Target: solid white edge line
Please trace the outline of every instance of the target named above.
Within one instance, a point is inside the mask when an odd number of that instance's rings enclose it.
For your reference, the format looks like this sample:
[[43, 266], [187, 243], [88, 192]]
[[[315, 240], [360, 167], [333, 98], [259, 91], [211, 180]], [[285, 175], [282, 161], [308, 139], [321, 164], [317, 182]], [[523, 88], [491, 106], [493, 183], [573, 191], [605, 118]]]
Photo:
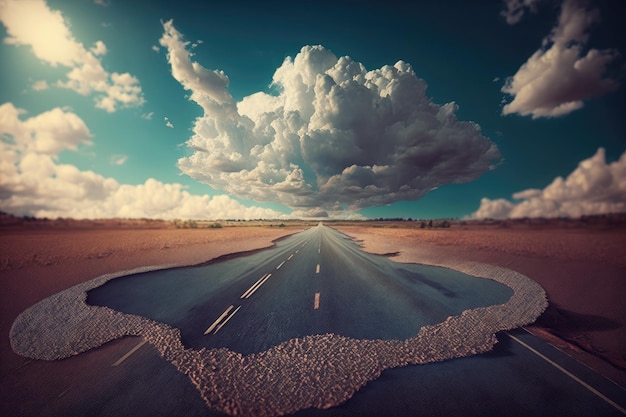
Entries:
[[146, 340], [143, 340], [140, 342], [134, 347], [124, 355], [117, 360], [117, 361], [112, 364], [113, 367], [116, 367], [122, 363], [146, 343]]
[[216, 334], [239, 310], [242, 307], [240, 306], [239, 306], [219, 325], [213, 334]]
[[71, 386], [70, 388], [68, 388], [62, 392], [57, 396], [57, 398], [61, 398], [63, 396], [71, 390]]
[[505, 332], [510, 338], [526, 348], [553, 366], [575, 381], [606, 402], [620, 412], [626, 416], [626, 409], [625, 409], [585, 382], [538, 351], [516, 337], [507, 332]]
[[204, 333], [204, 335], [206, 335], [212, 331], [219, 323], [234, 307], [235, 306], [231, 305], [224, 311]]
[[243, 299], [243, 298], [247, 298], [249, 293], [264, 279], [265, 279], [268, 274], [265, 274], [250, 287], [247, 291], [242, 294], [240, 298]]
[[277, 270], [281, 268], [285, 263], [287, 261], [284, 261], [280, 263], [276, 268]]
[[318, 292], [316, 292], [314, 298], [314, 308], [315, 310], [319, 309], [320, 299], [320, 293]]
[[270, 273], [265, 276], [263, 280], [258, 283], [255, 287], [245, 298], [248, 298], [252, 295], [270, 278], [272, 274]]

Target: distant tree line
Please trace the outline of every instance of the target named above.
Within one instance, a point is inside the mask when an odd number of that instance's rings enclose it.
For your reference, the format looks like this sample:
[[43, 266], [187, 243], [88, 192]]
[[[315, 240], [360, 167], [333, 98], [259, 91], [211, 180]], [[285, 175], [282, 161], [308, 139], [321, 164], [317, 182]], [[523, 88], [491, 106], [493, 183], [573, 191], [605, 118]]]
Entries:
[[371, 221], [380, 222], [420, 222], [420, 228], [424, 229], [427, 228], [447, 228], [451, 227], [451, 223], [448, 219], [438, 221], [428, 220], [417, 219], [397, 217], [393, 218], [386, 218], [381, 217], [377, 218], [371, 219]]

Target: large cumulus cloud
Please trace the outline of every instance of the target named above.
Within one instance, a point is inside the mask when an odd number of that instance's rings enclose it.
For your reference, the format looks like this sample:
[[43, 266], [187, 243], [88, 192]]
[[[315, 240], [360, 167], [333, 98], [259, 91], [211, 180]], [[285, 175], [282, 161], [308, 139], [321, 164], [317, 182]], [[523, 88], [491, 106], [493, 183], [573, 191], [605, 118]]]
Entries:
[[205, 114], [195, 120], [192, 137], [185, 143], [193, 152], [190, 156], [180, 159], [178, 165], [184, 173], [195, 179], [240, 197], [262, 201], [276, 201], [291, 207], [299, 213], [336, 214], [343, 210], [356, 210], [364, 207], [420, 198], [429, 191], [444, 184], [472, 181], [493, 167], [501, 159], [497, 147], [482, 135], [478, 124], [456, 120], [456, 103], [438, 106], [425, 95], [427, 84], [417, 77], [410, 65], [402, 61], [369, 71], [360, 63], [346, 56], [338, 58], [323, 46], [305, 46], [294, 58], [288, 57], [274, 73], [272, 83], [279, 93], [274, 95], [258, 92], [236, 102], [228, 91], [229, 78], [222, 72], [208, 69], [191, 60], [188, 43], [170, 21], [165, 23], [160, 44], [166, 48], [173, 77], [191, 92], [190, 98], [203, 108]]
[[594, 156], [581, 162], [577, 168], [566, 178], [558, 177], [544, 189], [530, 189], [516, 193], [512, 196], [517, 202], [501, 199], [491, 200], [483, 197], [480, 207], [471, 217], [478, 218], [566, 217], [578, 217], [584, 215], [626, 212], [626, 151], [617, 162], [606, 164], [605, 149], [599, 148]]
[[11, 103], [0, 104], [0, 210], [20, 215], [32, 215], [38, 217], [109, 218], [159, 218], [163, 219], [184, 218], [208, 219], [243, 218], [248, 219], [280, 217], [284, 215], [273, 210], [257, 207], [247, 207], [227, 196], [191, 195], [182, 184], [174, 183], [164, 183], [152, 178], [139, 185], [121, 184], [113, 178], [105, 177], [92, 171], [83, 171], [72, 165], [58, 162], [58, 154], [64, 150], [78, 150], [80, 146], [91, 145], [91, 132], [81, 118], [74, 113], [58, 108], [24, 119], [24, 111], [17, 108]]
[[[573, 0], [565, 0], [562, 5], [558, 24], [544, 40], [542, 47], [533, 54], [519, 69], [516, 74], [508, 78], [501, 91], [514, 97], [512, 101], [504, 106], [502, 111], [503, 115], [516, 113], [524, 116], [529, 115], [533, 118], [562, 116], [583, 107], [585, 100], [602, 95], [619, 87], [618, 81], [607, 74], [608, 69], [616, 61], [618, 54], [616, 50], [587, 48], [590, 26], [600, 18], [597, 10], [590, 10], [584, 7], [584, 2]], [[511, 0], [507, 2], [509, 13], [505, 13], [508, 23], [517, 23], [523, 14], [524, 7], [535, 9], [537, 1], [527, 0]]]

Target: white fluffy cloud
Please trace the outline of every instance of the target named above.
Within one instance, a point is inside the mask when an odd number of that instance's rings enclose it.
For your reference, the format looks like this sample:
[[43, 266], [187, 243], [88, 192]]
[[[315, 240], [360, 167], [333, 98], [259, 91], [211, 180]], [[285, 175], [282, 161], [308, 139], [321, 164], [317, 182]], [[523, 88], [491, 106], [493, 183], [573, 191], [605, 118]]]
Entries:
[[3, 41], [8, 44], [30, 46], [35, 56], [42, 61], [54, 66], [61, 66], [69, 68], [66, 80], [60, 80], [55, 84], [59, 87], [71, 89], [82, 95], [93, 95], [96, 107], [111, 113], [122, 107], [141, 106], [144, 102], [143, 93], [137, 78], [128, 73], [106, 72], [99, 58], [107, 53], [106, 45], [100, 40], [88, 49], [74, 38], [63, 16], [59, 11], [50, 9], [44, 0], [0, 0], [0, 20], [6, 27], [8, 36]]
[[[533, 54], [519, 69], [515, 75], [507, 79], [501, 91], [514, 97], [512, 101], [503, 107], [503, 115], [517, 113], [524, 116], [530, 115], [534, 118], [562, 116], [583, 107], [584, 100], [604, 94], [618, 87], [618, 81], [606, 76], [607, 66], [617, 58], [617, 52], [609, 49], [601, 50], [591, 48], [585, 53], [589, 28], [598, 18], [598, 11], [590, 11], [581, 6], [580, 2], [573, 0], [565, 0], [562, 5], [558, 24], [544, 40], [542, 47]], [[507, 3], [521, 4], [520, 0]], [[512, 15], [521, 17], [520, 13]], [[531, 6], [537, 3], [530, 1]]]
[[40, 91], [47, 90], [49, 87], [48, 83], [44, 80], [40, 80], [33, 83], [32, 88], [35, 91]]
[[584, 215], [626, 212], [626, 151], [617, 162], [606, 164], [604, 148], [600, 148], [594, 156], [581, 162], [577, 168], [567, 178], [557, 177], [552, 183], [542, 190], [536, 189], [525, 190], [514, 194], [513, 198], [519, 201], [514, 203], [504, 199], [491, 200], [486, 198], [482, 198], [480, 207], [471, 217], [478, 218], [564, 217], [578, 217]]
[[[285, 216], [273, 210], [256, 207], [246, 207], [227, 196], [192, 195], [180, 184], [167, 184], [151, 178], [139, 185], [120, 184], [114, 179], [104, 177], [92, 171], [82, 171], [72, 165], [57, 163], [57, 154], [63, 150], [75, 150], [81, 145], [89, 145], [91, 133], [84, 123], [76, 114], [57, 108], [35, 116], [22, 120], [23, 112], [10, 103], [0, 104], [0, 210], [20, 215], [33, 215], [39, 217], [110, 218], [119, 217], [172, 219], [179, 218], [213, 219], [234, 218], [276, 218]], [[120, 165], [127, 161], [125, 156], [118, 155], [111, 158], [111, 163]]]
[[170, 22], [165, 23], [160, 44], [166, 49], [173, 76], [191, 94], [190, 98], [203, 108], [204, 115], [196, 119], [192, 137], [185, 143], [195, 153], [179, 160], [179, 168], [190, 177], [237, 196], [262, 201], [278, 201], [301, 213], [330, 214], [403, 200], [415, 200], [442, 184], [467, 182], [475, 179], [499, 161], [500, 155], [496, 146], [481, 134], [479, 125], [457, 120], [455, 102], [437, 106], [425, 95], [426, 83], [415, 75], [411, 66], [402, 61], [371, 71], [347, 56], [338, 58], [323, 46], [305, 46], [292, 60], [289, 56], [275, 72], [272, 83], [280, 92], [276, 95], [257, 92], [236, 103], [228, 91], [229, 79], [222, 71], [209, 70], [190, 59], [190, 45]]

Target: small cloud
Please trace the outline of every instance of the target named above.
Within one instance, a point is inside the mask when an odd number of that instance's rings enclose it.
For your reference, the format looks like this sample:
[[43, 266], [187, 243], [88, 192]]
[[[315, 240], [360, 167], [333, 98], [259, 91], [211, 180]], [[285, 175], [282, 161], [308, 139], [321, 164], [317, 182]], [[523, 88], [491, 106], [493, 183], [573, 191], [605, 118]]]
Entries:
[[170, 128], [174, 128], [173, 124], [169, 121], [168, 117], [164, 117], [164, 121], [166, 122], [166, 126]]
[[[91, 145], [91, 133], [81, 118], [74, 113], [57, 107], [51, 110], [29, 118], [24, 121], [20, 121], [20, 116], [24, 114], [24, 110], [17, 108], [11, 103], [0, 104], [0, 137], [10, 137], [20, 153], [35, 153], [45, 155], [55, 155], [64, 150], [77, 150], [80, 145]], [[0, 144], [5, 143], [0, 140]]]
[[110, 165], [119, 166], [120, 166], [126, 163], [128, 159], [128, 155], [112, 155], [109, 160]]
[[154, 116], [154, 112], [148, 112], [150, 113], [145, 113], [141, 115], [141, 118], [145, 120], [152, 120], [153, 116]]
[[112, 27], [112, 23], [108, 22], [102, 22], [101, 25], [101, 27], [105, 28], [109, 28]]
[[94, 55], [101, 56], [106, 54], [107, 52], [107, 48], [105, 44], [102, 41], [98, 40], [90, 50]]
[[626, 211], [626, 151], [619, 160], [609, 164], [606, 163], [605, 152], [604, 148], [599, 148], [595, 155], [579, 163], [578, 167], [565, 178], [558, 177], [544, 189], [529, 189], [512, 194], [515, 202], [504, 199], [491, 200], [483, 197], [479, 209], [470, 217], [477, 218], [508, 218], [541, 217], [547, 218], [558, 217], [579, 217], [583, 215], [617, 213]]
[[513, 97], [512, 101], [503, 107], [502, 115], [518, 113], [523, 116], [530, 115], [533, 119], [541, 117], [555, 117], [565, 115], [584, 106], [584, 101], [590, 98], [601, 96], [620, 87], [617, 79], [605, 77], [609, 65], [618, 58], [618, 51], [610, 49], [600, 50], [586, 47], [590, 27], [599, 17], [597, 10], [587, 10], [574, 0], [565, 0], [562, 5], [558, 24], [544, 40], [542, 48], [536, 51], [519, 69], [516, 74], [508, 78], [501, 91]]
[[35, 91], [40, 91], [47, 90], [49, 87], [48, 82], [44, 80], [40, 80], [33, 83], [32, 88]]
[[492, 81], [495, 83], [499, 82], [500, 81], [500, 77], [496, 76]]
[[537, 13], [537, 5], [543, 0], [504, 0], [505, 5], [506, 9], [501, 12], [501, 16], [503, 16], [509, 25], [513, 25], [517, 23], [522, 19], [526, 12]]
[[94, 4], [104, 7], [107, 7], [111, 5], [111, 1], [109, 0], [93, 0]]
[[152, 45], [151, 49], [155, 52], [158, 53], [160, 52], [160, 48], [156, 45]]

